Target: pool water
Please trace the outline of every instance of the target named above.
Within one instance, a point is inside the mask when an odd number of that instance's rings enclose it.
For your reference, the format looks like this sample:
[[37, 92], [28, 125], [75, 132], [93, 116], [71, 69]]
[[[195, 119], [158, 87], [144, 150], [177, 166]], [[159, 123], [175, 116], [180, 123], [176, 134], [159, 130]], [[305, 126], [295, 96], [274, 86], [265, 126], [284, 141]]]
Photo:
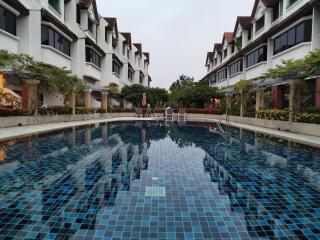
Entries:
[[51, 133], [0, 143], [0, 239], [7, 239], [260, 239], [320, 239], [320, 150], [252, 132], [224, 126], [226, 134], [220, 134], [213, 123], [166, 124], [162, 122], [119, 122], [73, 128]]

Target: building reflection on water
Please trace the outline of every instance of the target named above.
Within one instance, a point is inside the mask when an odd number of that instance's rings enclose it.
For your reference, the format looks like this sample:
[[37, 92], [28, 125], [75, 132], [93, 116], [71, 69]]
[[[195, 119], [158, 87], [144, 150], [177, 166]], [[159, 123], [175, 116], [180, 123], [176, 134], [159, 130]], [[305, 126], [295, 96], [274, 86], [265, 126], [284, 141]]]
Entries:
[[303, 237], [307, 238], [311, 234], [316, 234], [320, 233], [319, 227], [312, 223], [318, 222], [318, 213], [320, 209], [320, 165], [319, 167], [320, 157], [319, 150], [309, 151], [305, 149], [300, 150], [291, 148], [292, 143], [282, 142], [272, 142], [256, 134], [248, 132], [234, 130], [235, 135], [231, 128], [231, 137], [227, 138], [208, 148], [204, 147], [206, 155], [203, 161], [205, 172], [209, 173], [212, 182], [218, 184], [220, 193], [228, 196], [230, 203], [230, 210], [244, 214], [248, 232], [253, 237], [261, 237], [276, 238], [286, 236], [302, 238]]
[[[24, 230], [28, 231], [32, 229], [39, 234], [35, 238], [43, 238], [49, 233], [56, 233], [58, 239], [60, 232], [64, 237], [71, 236], [77, 231], [94, 229], [97, 221], [98, 212], [102, 209], [115, 204], [117, 196], [120, 191], [129, 191], [131, 183], [140, 177], [142, 171], [148, 169], [148, 160], [147, 151], [150, 144], [150, 139], [155, 139], [159, 137], [151, 135], [156, 131], [151, 130], [152, 123], [140, 125], [126, 125], [120, 126], [103, 125], [95, 128], [87, 127], [81, 127], [63, 131], [53, 135], [49, 134], [38, 138], [29, 138], [21, 141], [7, 149], [8, 156], [0, 166], [1, 195], [0, 210], [0, 234], [12, 236]], [[131, 140], [125, 137], [131, 135]]]

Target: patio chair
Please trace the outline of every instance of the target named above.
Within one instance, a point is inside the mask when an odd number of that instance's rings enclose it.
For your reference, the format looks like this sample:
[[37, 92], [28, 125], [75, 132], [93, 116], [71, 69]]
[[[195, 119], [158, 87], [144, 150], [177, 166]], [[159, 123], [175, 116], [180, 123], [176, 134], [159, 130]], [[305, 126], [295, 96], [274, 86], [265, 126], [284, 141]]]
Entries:
[[181, 119], [184, 123], [186, 120], [186, 110], [184, 109], [179, 109], [178, 116], [178, 121], [181, 121]]
[[152, 109], [149, 107], [147, 107], [145, 114], [146, 117], [151, 117], [152, 113]]
[[174, 112], [172, 108], [168, 107], [168, 109], [167, 107], [165, 111], [166, 121], [174, 121]]
[[136, 117], [139, 117], [139, 119], [142, 114], [143, 116], [143, 111], [141, 107], [137, 108], [135, 108]]

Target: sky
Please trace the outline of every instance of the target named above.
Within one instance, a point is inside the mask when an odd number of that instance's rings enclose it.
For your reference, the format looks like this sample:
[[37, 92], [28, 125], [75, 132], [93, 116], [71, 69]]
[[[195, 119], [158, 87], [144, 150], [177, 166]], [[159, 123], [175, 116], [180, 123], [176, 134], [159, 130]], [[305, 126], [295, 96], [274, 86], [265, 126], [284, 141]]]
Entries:
[[173, 82], [182, 74], [190, 76], [195, 78], [195, 80], [200, 80], [206, 73], [205, 63], [207, 52], [213, 50], [214, 43], [221, 43], [223, 32], [233, 32], [237, 16], [249, 16], [253, 7], [254, 0], [97, 0], [99, 14], [105, 17], [117, 17], [118, 21], [118, 28], [120, 32], [132, 32], [132, 41], [135, 43], [142, 42], [143, 52], [150, 52], [150, 60], [149, 73], [152, 79], [151, 87], [162, 87], [168, 89]]

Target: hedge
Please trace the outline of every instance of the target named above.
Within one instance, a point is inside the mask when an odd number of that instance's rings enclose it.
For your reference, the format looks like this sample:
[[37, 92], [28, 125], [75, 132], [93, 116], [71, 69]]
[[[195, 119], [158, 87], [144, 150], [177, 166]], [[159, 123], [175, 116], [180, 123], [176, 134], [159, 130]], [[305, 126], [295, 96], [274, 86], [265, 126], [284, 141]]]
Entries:
[[309, 123], [316, 124], [320, 124], [320, 113], [309, 113], [303, 112], [305, 113], [296, 113], [294, 117], [294, 121], [297, 122]]
[[289, 111], [285, 110], [271, 109], [267, 109], [269, 110], [260, 110], [256, 112], [257, 116], [257, 118], [271, 120], [289, 121]]

